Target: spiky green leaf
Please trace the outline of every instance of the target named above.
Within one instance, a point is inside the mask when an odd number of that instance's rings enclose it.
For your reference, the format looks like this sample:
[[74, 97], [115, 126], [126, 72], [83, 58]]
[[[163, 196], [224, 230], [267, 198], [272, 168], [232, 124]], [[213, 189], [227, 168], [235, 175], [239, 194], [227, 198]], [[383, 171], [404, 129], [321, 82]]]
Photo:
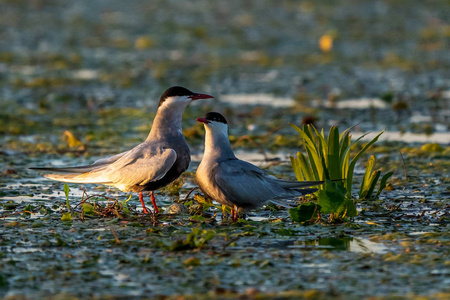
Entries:
[[[370, 183], [372, 175], [373, 176], [372, 172], [375, 162], [375, 157], [376, 156], [372, 155], [371, 156], [369, 159], [367, 164], [365, 173], [360, 187], [359, 198], [362, 199], [364, 198], [370, 188]], [[365, 194], [364, 195], [364, 196], [361, 195]]]
[[351, 198], [351, 187], [353, 179], [353, 172], [356, 164], [359, 159], [364, 152], [377, 141], [380, 136], [384, 131], [383, 129], [374, 139], [373, 139], [360, 150], [358, 154], [354, 157], [350, 163], [347, 176], [347, 181], [346, 185], [347, 189], [347, 198]]
[[300, 167], [304, 177], [307, 181], [311, 181], [315, 180], [314, 177], [311, 166], [310, 165], [305, 156], [300, 152], [297, 153], [297, 158], [300, 165]]
[[365, 198], [370, 199], [372, 198], [372, 195], [381, 173], [381, 171], [374, 171], [372, 176], [371, 177], [370, 184], [369, 182], [367, 193], [365, 196]]
[[303, 181], [307, 180], [305, 179], [301, 170], [300, 164], [298, 160], [299, 159], [293, 158], [295, 157], [290, 156], [291, 165], [293, 169], [295, 175], [298, 181]]
[[331, 180], [341, 179], [341, 172], [339, 155], [340, 153], [339, 135], [339, 131], [336, 126], [332, 126], [329, 133], [328, 138], [328, 148], [327, 157], [328, 163], [327, 167]]
[[374, 199], [378, 199], [378, 198], [382, 191], [386, 186], [387, 185], [387, 181], [393, 174], [393, 172], [388, 172], [388, 173], [384, 175], [381, 179], [379, 189], [376, 194], [374, 198]]

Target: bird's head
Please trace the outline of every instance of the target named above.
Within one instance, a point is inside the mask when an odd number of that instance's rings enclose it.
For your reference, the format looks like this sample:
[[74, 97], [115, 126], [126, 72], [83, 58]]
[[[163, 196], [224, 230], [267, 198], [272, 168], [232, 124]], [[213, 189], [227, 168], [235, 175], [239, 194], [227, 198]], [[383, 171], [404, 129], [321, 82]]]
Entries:
[[210, 112], [206, 114], [204, 118], [197, 118], [196, 120], [204, 124], [205, 128], [209, 129], [213, 132], [219, 132], [227, 134], [228, 128], [228, 126], [227, 121], [225, 117], [219, 113], [215, 112]]
[[174, 86], [167, 89], [161, 96], [159, 103], [158, 108], [163, 107], [168, 107], [184, 105], [187, 106], [191, 102], [195, 100], [204, 99], [215, 98], [207, 94], [195, 93], [183, 87], [178, 86]]

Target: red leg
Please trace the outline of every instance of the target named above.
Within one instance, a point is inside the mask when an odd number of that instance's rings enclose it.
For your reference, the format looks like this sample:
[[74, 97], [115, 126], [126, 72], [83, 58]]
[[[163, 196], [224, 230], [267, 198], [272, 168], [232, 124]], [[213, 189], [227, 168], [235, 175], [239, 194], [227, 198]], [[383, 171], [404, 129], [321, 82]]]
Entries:
[[154, 191], [151, 191], [151, 200], [154, 208], [154, 212], [156, 215], [159, 211], [158, 208], [156, 204], [154, 193]]
[[233, 208], [231, 208], [232, 213], [233, 211], [232, 220], [234, 222], [238, 221], [239, 217], [239, 210], [235, 205]]
[[143, 198], [142, 192], [139, 193], [139, 198], [143, 208], [143, 213], [148, 214], [149, 214], [149, 211], [146, 209], [145, 204]]

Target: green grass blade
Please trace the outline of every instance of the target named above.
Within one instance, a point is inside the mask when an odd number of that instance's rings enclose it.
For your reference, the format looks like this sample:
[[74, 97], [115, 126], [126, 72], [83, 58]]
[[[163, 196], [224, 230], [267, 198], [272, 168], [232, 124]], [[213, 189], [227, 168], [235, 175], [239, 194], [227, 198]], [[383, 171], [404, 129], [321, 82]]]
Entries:
[[371, 177], [373, 176], [372, 172], [375, 162], [375, 157], [376, 156], [372, 155], [371, 156], [369, 159], [363, 179], [361, 183], [359, 195], [359, 198], [362, 199], [364, 198], [363, 194], [366, 195], [370, 187], [369, 184], [372, 178]]
[[345, 179], [347, 175], [348, 165], [349, 163], [350, 151], [344, 151], [350, 146], [351, 138], [350, 132], [348, 132], [341, 141], [340, 144], [341, 147], [339, 156], [340, 164], [339, 166], [341, 170], [341, 175], [343, 179]]
[[383, 130], [373, 139], [367, 144], [364, 147], [352, 160], [350, 163], [348, 170], [346, 185], [347, 191], [347, 198], [351, 198], [351, 189], [353, 177], [353, 172], [356, 164], [359, 159], [364, 152], [377, 141], [381, 134], [385, 132]]
[[323, 172], [323, 168], [322, 163], [319, 156], [318, 156], [317, 152], [313, 151], [315, 150], [310, 148], [312, 147], [307, 146], [306, 148], [308, 156], [309, 161], [311, 165], [312, 171], [314, 176], [314, 180], [322, 180], [321, 177], [321, 176]]
[[324, 166], [327, 167], [328, 167], [327, 163], [327, 159], [328, 147], [327, 143], [325, 139], [323, 129], [321, 131], [321, 133], [320, 133], [313, 127], [317, 136], [319, 139], [319, 148], [320, 156], [325, 157], [325, 162]]
[[297, 155], [298, 161], [300, 165], [301, 170], [303, 173], [304, 178], [308, 181], [312, 181], [315, 180], [312, 171], [312, 169], [305, 156], [300, 152], [298, 152]]
[[[302, 138], [305, 145], [308, 145], [317, 152], [316, 146], [312, 138], [308, 136], [308, 134], [295, 125], [291, 123], [289, 123], [300, 135]], [[306, 147], [305, 148], [306, 150]]]
[[340, 153], [339, 134], [339, 129], [335, 126], [330, 127], [330, 132], [328, 136], [328, 151], [327, 153], [328, 163], [327, 167], [331, 180], [341, 179], [342, 178], [341, 174], [340, 161], [339, 157]]
[[[344, 149], [342, 154], [340, 156], [340, 165], [342, 172], [344, 180], [345, 179], [348, 177], [348, 173], [350, 161], [350, 151], [354, 144], [361, 140], [364, 137], [369, 133], [365, 133], [367, 134], [364, 134], [349, 145]], [[348, 191], [348, 187], [346, 185], [346, 187]], [[342, 153], [342, 148], [341, 151]]]
[[292, 127], [300, 134], [300, 132], [303, 130], [299, 128], [299, 127], [292, 123], [287, 123]]
[[379, 178], [381, 173], [381, 171], [374, 171], [369, 186], [368, 184], [369, 188], [366, 195], [364, 196], [368, 199], [372, 199], [371, 198], [372, 195]]
[[[311, 177], [312, 178], [307, 180], [321, 180], [320, 176], [323, 172], [322, 170], [321, 161], [318, 152], [318, 150], [312, 136], [310, 136], [311, 132], [305, 124], [304, 127], [304, 131], [297, 126], [291, 123], [289, 123], [300, 135], [303, 140], [303, 144], [308, 156], [310, 162], [309, 167], [304, 166], [310, 172], [312, 172]], [[298, 155], [298, 157], [301, 167], [306, 162], [306, 158], [302, 162]], [[303, 171], [303, 166], [302, 169]]]
[[345, 149], [349, 146], [351, 141], [351, 136], [349, 131], [340, 141], [340, 159], [342, 159], [342, 157], [344, 154]]
[[298, 181], [305, 181], [305, 179], [302, 172], [301, 173], [301, 169], [299, 161], [294, 157], [290, 156], [291, 165], [293, 169], [295, 175]]
[[320, 164], [323, 168], [318, 168], [318, 171], [320, 175], [320, 180], [329, 179], [330, 179], [329, 174], [327, 160], [328, 146], [323, 133], [323, 128], [320, 134], [319, 132], [318, 132], [314, 126], [313, 128], [319, 140], [319, 147], [318, 152], [320, 160]]
[[349, 134], [351, 129], [352, 129], [356, 126], [360, 124], [356, 124], [348, 128], [341, 133], [339, 137], [339, 140], [342, 141], [342, 138], [348, 134]]
[[310, 139], [314, 141], [314, 137], [311, 127], [313, 127], [313, 125], [305, 124], [304, 123], [303, 130], [310, 138]]
[[[323, 169], [323, 173], [322, 178], [324, 178], [320, 180], [330, 180], [330, 177], [327, 167], [325, 167]], [[321, 156], [322, 164], [325, 166], [326, 162], [325, 163], [325, 159], [322, 155], [322, 158]]]
[[379, 189], [376, 194], [374, 198], [374, 199], [378, 199], [378, 198], [382, 191], [386, 186], [387, 181], [393, 174], [393, 172], [388, 172], [388, 173], [384, 175], [381, 179]]

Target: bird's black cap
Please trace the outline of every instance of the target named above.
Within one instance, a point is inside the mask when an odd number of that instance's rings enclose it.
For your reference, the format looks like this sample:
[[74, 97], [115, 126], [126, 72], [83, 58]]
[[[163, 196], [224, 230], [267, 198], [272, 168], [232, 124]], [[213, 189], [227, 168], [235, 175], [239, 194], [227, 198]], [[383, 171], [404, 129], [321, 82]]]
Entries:
[[162, 104], [167, 98], [177, 96], [190, 96], [195, 94], [195, 93], [183, 87], [179, 86], [174, 86], [169, 88], [161, 95], [158, 107], [162, 105]]
[[220, 122], [226, 124], [227, 124], [227, 120], [226, 119], [222, 114], [215, 112], [210, 112], [205, 115], [205, 119], [209, 121], [213, 121]]

